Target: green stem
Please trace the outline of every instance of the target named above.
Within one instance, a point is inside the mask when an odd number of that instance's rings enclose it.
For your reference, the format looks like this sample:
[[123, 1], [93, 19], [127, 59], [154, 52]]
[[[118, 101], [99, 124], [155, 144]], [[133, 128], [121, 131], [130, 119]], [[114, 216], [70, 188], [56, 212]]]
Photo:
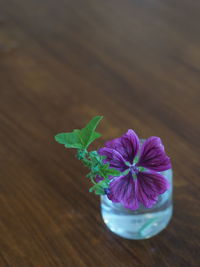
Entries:
[[94, 177], [89, 178], [91, 179], [92, 183], [96, 185], [97, 184], [94, 180]]

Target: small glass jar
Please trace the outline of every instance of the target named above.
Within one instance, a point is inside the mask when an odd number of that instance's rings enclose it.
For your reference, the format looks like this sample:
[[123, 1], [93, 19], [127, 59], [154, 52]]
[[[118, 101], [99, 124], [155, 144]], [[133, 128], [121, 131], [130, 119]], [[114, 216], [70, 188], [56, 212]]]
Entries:
[[168, 170], [160, 173], [170, 182], [170, 187], [165, 193], [160, 195], [156, 204], [151, 208], [146, 208], [142, 205], [135, 211], [125, 208], [119, 203], [114, 203], [108, 199], [106, 195], [101, 196], [101, 211], [104, 222], [109, 229], [116, 234], [124, 238], [137, 240], [142, 239], [146, 239], [151, 237], [157, 234], [165, 228], [169, 222], [172, 216], [172, 212], [173, 208], [172, 203], [172, 190], [173, 186], [172, 179], [172, 169]]

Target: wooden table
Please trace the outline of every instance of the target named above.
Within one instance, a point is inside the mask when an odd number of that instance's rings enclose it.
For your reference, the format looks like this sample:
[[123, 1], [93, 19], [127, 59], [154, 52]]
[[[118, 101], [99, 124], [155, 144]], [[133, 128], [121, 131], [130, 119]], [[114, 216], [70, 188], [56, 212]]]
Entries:
[[[52, 266], [87, 267], [133, 267], [142, 266], [171, 267], [200, 266], [199, 245], [200, 240], [199, 159], [200, 39], [200, 2], [183, 0], [86, 0], [60, 1], [18, 0], [0, 0], [0, 183], [0, 266], [25, 267], [48, 267]], [[98, 197], [88, 192], [89, 182], [85, 177], [87, 171], [74, 157], [74, 151], [66, 150], [55, 142], [53, 137], [56, 133], [82, 127], [95, 115], [104, 115], [105, 118], [98, 129], [104, 136], [95, 143], [99, 148], [107, 140], [122, 135], [129, 128], [135, 129], [139, 135], [145, 137], [156, 135], [161, 137], [172, 160], [174, 169], [174, 216], [167, 229], [152, 239], [141, 241], [133, 241], [122, 239], [114, 235], [104, 226], [100, 214]]]

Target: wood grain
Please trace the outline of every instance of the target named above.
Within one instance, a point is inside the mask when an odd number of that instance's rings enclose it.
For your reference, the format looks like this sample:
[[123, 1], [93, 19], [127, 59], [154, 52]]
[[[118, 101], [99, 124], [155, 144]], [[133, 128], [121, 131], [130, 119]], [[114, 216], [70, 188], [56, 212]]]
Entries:
[[[200, 78], [200, 1], [174, 0], [163, 1], [155, 0], [72, 0], [47, 1], [31, 0], [0, 0], [0, 177], [0, 266], [25, 267], [64, 266], [71, 267], [94, 266], [131, 267], [200, 266], [199, 245], [200, 240], [199, 161], [199, 137], [200, 133], [199, 120]], [[67, 151], [53, 141], [53, 137], [57, 132], [68, 131], [82, 126], [94, 115], [104, 115], [105, 119], [98, 129], [104, 136], [96, 142], [96, 146], [102, 146], [105, 140], [120, 136], [129, 128], [133, 128], [141, 136], [146, 137], [156, 135], [161, 137], [173, 162], [174, 172], [174, 216], [168, 228], [156, 237], [143, 241], [131, 241], [119, 238], [106, 229], [100, 216], [98, 197], [88, 193], [89, 183], [85, 177], [86, 171], [74, 157], [74, 151]]]

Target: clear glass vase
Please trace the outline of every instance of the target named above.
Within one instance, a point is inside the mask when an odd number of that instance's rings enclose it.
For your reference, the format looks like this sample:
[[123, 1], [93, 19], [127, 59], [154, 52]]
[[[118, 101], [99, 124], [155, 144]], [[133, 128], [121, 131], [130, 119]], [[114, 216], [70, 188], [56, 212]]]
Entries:
[[172, 190], [173, 186], [172, 179], [172, 169], [162, 172], [162, 173], [169, 182], [170, 183], [170, 187], [164, 194], [160, 195], [156, 204], [151, 208], [146, 208], [142, 205], [135, 211], [128, 209], [124, 208], [121, 204], [114, 203], [108, 199], [106, 195], [101, 196], [101, 211], [104, 222], [109, 229], [116, 234], [124, 238], [137, 240], [142, 239], [146, 239], [151, 237], [157, 234], [165, 228], [169, 222], [172, 216], [172, 212], [173, 208], [172, 203]]

